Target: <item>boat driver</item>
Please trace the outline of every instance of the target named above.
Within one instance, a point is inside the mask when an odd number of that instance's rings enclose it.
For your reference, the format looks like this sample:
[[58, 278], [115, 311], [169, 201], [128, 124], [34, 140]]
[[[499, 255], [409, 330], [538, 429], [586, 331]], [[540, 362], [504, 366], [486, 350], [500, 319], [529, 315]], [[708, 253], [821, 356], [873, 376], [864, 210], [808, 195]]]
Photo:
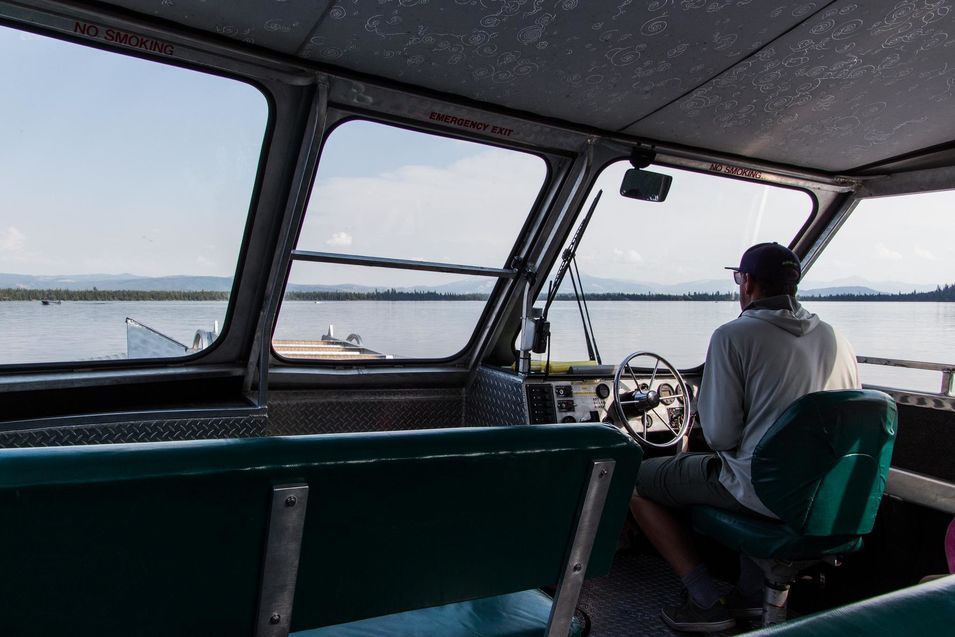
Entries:
[[860, 387], [855, 354], [846, 339], [831, 326], [803, 308], [795, 298], [801, 274], [801, 262], [791, 250], [774, 242], [754, 245], [742, 255], [739, 267], [732, 267], [742, 311], [738, 318], [719, 327], [712, 335], [706, 357], [697, 410], [702, 433], [712, 451], [648, 459], [643, 462], [630, 509], [643, 532], [680, 577], [688, 593], [683, 605], [662, 609], [662, 618], [673, 630], [711, 632], [733, 628], [736, 617], [761, 615], [763, 576], [756, 564], [740, 555], [740, 579], [731, 593], [724, 598], [690, 541], [689, 530], [673, 510], [689, 505], [706, 505], [776, 517], [756, 496], [751, 481], [751, 459], [755, 446], [779, 415], [795, 400], [814, 391]]

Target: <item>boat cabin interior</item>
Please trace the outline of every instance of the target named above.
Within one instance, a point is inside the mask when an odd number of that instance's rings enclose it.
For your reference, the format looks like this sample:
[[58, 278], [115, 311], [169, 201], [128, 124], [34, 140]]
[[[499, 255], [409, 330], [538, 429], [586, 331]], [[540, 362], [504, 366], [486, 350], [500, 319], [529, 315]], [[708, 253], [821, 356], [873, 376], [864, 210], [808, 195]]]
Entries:
[[[863, 389], [796, 402], [758, 453], [782, 474], [760, 483], [787, 513], [769, 522], [687, 510], [710, 570], [730, 588], [741, 551], [787, 571], [757, 616], [726, 630], [733, 635], [783, 621], [785, 634], [946, 634], [955, 615], [952, 577], [918, 584], [955, 568], [955, 214], [955, 3], [951, 0], [374, 0], [104, 0], [0, 0], [0, 539], [0, 635], [160, 635], [670, 635], [659, 609], [680, 600], [681, 583], [635, 525], [627, 507], [642, 460], [707, 448], [696, 413], [709, 336], [741, 311], [731, 271], [748, 245], [774, 241], [792, 248], [801, 261], [800, 302], [842, 331], [857, 351]], [[802, 448], [807, 430], [824, 444]]]

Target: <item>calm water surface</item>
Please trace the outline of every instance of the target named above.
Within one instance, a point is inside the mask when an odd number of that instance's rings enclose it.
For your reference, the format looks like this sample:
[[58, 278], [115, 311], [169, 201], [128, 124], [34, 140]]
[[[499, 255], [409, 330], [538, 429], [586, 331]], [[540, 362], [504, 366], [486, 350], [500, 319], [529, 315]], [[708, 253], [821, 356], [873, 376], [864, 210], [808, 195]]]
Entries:
[[[0, 362], [25, 363], [59, 360], [79, 360], [126, 355], [125, 317], [132, 318], [183, 343], [191, 344], [197, 329], [211, 330], [215, 322], [223, 323], [226, 302], [65, 302], [47, 307], [37, 302], [0, 302]], [[461, 349], [469, 339], [485, 305], [479, 301], [389, 302], [377, 301], [315, 302], [285, 302], [276, 331], [276, 339], [318, 339], [333, 325], [335, 335], [342, 338], [353, 332], [362, 336], [365, 346], [400, 357], [446, 357]], [[590, 314], [603, 362], [616, 363], [633, 350], [654, 350], [678, 366], [693, 366], [702, 362], [712, 329], [738, 316], [739, 308], [735, 302], [673, 302], [591, 302]], [[804, 305], [844, 332], [860, 355], [949, 363], [955, 363], [955, 303], [925, 303], [809, 302]], [[588, 357], [575, 302], [555, 302], [551, 310], [553, 360], [580, 360]], [[940, 373], [862, 366], [864, 382], [938, 391]]]

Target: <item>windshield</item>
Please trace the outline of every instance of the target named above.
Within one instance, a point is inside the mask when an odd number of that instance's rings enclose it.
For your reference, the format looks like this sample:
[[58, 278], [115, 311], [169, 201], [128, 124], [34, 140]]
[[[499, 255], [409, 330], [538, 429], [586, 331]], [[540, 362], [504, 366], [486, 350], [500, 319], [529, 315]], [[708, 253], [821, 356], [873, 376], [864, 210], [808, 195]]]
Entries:
[[[738, 265], [741, 253], [752, 244], [769, 240], [788, 245], [812, 212], [813, 200], [803, 191], [671, 168], [651, 167], [652, 171], [670, 175], [673, 179], [666, 202], [654, 203], [626, 198], [618, 194], [625, 172], [632, 166], [625, 160], [608, 166], [600, 175], [583, 210], [587, 211], [599, 191], [603, 193], [577, 250], [576, 263], [587, 304], [585, 308], [577, 302], [569, 273], [564, 279], [548, 314], [551, 324], [550, 361], [585, 361], [598, 354], [604, 364], [615, 364], [634, 351], [648, 350], [658, 353], [680, 368], [702, 364], [710, 335], [716, 327], [736, 317], [740, 311], [735, 283], [726, 266]], [[590, 318], [595, 343], [588, 348], [581, 313]], [[541, 308], [547, 293], [546, 285], [537, 304]], [[553, 283], [558, 262], [547, 279]], [[539, 353], [534, 360], [545, 361], [548, 355]]]

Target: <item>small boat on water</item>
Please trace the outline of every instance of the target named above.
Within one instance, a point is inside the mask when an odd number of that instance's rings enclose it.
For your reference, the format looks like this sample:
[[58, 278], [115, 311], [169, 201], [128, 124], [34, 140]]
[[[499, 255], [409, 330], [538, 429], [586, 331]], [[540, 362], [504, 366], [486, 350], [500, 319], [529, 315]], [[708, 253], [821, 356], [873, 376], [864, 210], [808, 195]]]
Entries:
[[273, 339], [273, 346], [277, 354], [292, 358], [301, 358], [307, 360], [367, 360], [390, 359], [393, 355], [381, 353], [363, 346], [361, 336], [354, 333], [349, 334], [344, 340], [334, 336], [334, 325], [329, 325], [327, 333], [323, 335], [319, 341], [298, 339], [292, 340], [285, 340]]
[[61, 300], [55, 299], [42, 299], [41, 302], [42, 305], [57, 305], [61, 304]]

